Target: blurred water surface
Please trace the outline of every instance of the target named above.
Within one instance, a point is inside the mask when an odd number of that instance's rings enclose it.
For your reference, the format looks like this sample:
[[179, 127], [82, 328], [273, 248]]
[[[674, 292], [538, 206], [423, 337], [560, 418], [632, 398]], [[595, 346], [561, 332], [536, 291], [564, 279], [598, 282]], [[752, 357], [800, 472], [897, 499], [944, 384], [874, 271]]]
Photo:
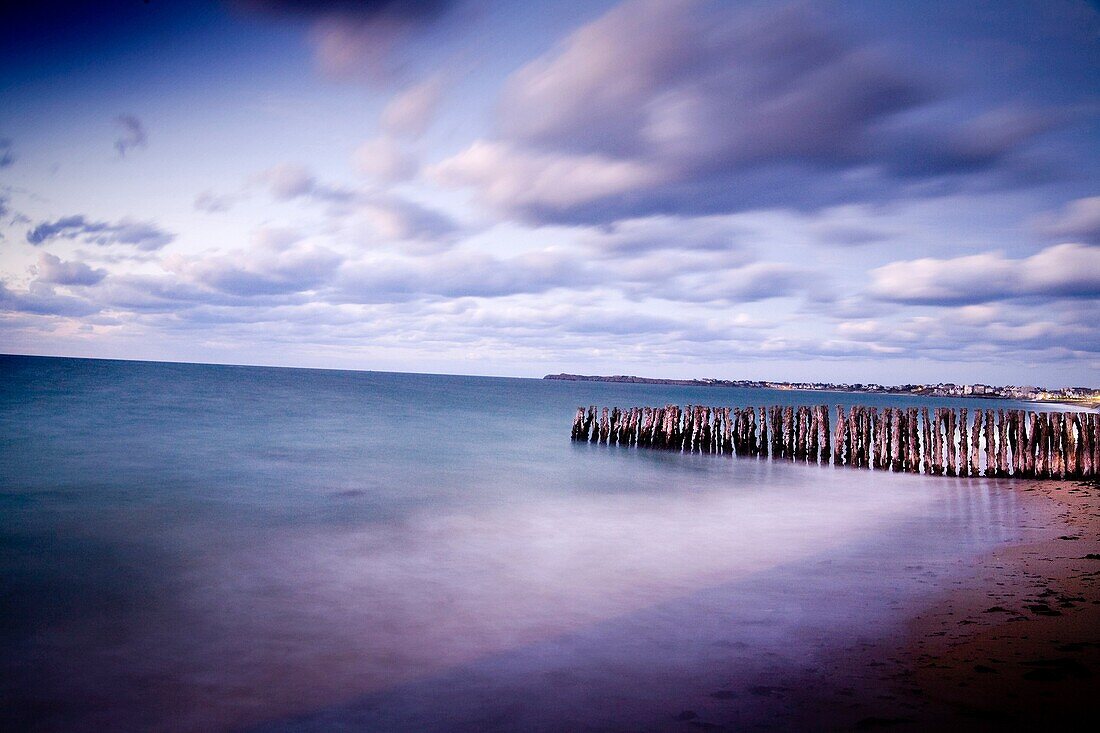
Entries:
[[[836, 648], [897, 632], [901, 611], [968, 557], [1027, 532], [1016, 494], [994, 481], [934, 478], [764, 461], [570, 444], [568, 433], [576, 405], [851, 403], [851, 395], [402, 374], [0, 356], [0, 704], [6, 725], [33, 730], [594, 730], [679, 729], [675, 716], [688, 703], [718, 719], [752, 725], [771, 715], [760, 689], [779, 690], [821, 669]], [[953, 405], [916, 398], [857, 396], [861, 404]]]

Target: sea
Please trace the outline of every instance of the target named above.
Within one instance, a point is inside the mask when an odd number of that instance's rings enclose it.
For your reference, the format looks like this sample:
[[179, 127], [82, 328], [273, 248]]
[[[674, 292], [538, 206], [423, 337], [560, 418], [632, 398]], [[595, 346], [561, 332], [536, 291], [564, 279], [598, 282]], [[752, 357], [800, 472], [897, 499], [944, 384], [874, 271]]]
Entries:
[[0, 362], [0, 722], [7, 731], [604, 731], [782, 727], [794, 697], [843, 717], [842, 697], [855, 683], [836, 672], [862, 645], [904, 638], [906, 618], [973, 557], [1028, 534], [1018, 495], [1005, 480], [942, 478], [714, 455], [692, 455], [570, 442], [570, 427], [577, 406], [839, 404], [1023, 407], [1011, 402], [351, 371], [5, 356]]

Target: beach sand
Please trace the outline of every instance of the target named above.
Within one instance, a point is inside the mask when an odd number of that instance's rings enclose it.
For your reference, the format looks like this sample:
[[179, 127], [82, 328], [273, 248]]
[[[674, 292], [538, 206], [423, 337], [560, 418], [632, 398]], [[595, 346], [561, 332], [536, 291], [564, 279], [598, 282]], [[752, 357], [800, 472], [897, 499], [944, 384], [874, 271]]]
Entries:
[[981, 558], [958, 586], [945, 592], [934, 606], [914, 619], [905, 653], [909, 691], [926, 701], [925, 710], [912, 721], [955, 721], [958, 727], [1002, 729], [1088, 718], [1100, 723], [1100, 483], [1039, 481], [1021, 482], [1013, 489], [1048, 501], [1059, 533], [1054, 538], [1003, 547]]
[[[809, 670], [801, 683], [778, 689], [774, 706], [753, 729], [776, 730], [1005, 731], [1056, 725], [1065, 730], [1088, 730], [1100, 725], [1100, 486], [1096, 482], [1014, 481], [1009, 490], [1021, 492], [1023, 542], [1010, 543], [975, 559], [960, 559], [958, 571], [945, 576], [914, 565], [913, 572], [925, 574], [935, 593], [912, 614], [901, 638], [866, 639]], [[714, 717], [715, 729], [736, 729], [735, 721]]]

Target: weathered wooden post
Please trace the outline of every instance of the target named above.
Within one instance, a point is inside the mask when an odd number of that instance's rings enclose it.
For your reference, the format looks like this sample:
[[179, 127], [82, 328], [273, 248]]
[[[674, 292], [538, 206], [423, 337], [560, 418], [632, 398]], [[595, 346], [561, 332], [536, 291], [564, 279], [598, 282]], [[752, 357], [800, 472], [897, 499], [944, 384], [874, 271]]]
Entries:
[[843, 458], [843, 453], [844, 435], [846, 431], [846, 419], [841, 405], [836, 405], [836, 415], [837, 423], [834, 430], [832, 456], [834, 465], [841, 465]]
[[871, 439], [871, 420], [869, 412], [865, 406], [860, 406], [860, 465], [863, 467], [870, 467], [873, 450], [870, 443]]
[[1027, 418], [1026, 412], [1022, 410], [1016, 410], [1016, 445], [1014, 453], [1013, 471], [1016, 476], [1024, 476], [1026, 472], [1026, 456], [1028, 451], [1029, 441]]
[[970, 453], [967, 457], [969, 464], [969, 473], [973, 476], [982, 476], [981, 465], [982, 444], [981, 444], [983, 428], [984, 414], [980, 408], [974, 408], [973, 413], [973, 422], [972, 426], [968, 426], [970, 431], [970, 443], [969, 447]]
[[943, 414], [943, 428], [945, 436], [946, 470], [946, 475], [953, 476], [957, 475], [955, 460], [955, 445], [954, 438], [955, 416], [954, 410], [950, 408], [945, 408]]
[[942, 421], [942, 408], [937, 407], [933, 409], [932, 432], [932, 474], [937, 475], [942, 474], [943, 464], [942, 437], [941, 439], [940, 429]]
[[847, 465], [854, 467], [858, 466], [858, 440], [859, 436], [858, 425], [858, 406], [854, 405], [849, 408], [846, 430], [846, 443]]
[[996, 471], [995, 458], [995, 449], [996, 443], [995, 439], [994, 418], [994, 414], [992, 410], [985, 410], [985, 423], [984, 427], [985, 439], [985, 476], [994, 476]]
[[1094, 475], [1100, 474], [1100, 415], [1094, 414], [1090, 414], [1091, 435], [1092, 445], [1092, 463]]
[[958, 464], [959, 476], [966, 476], [970, 474], [969, 465], [970, 459], [968, 437], [968, 408], [960, 408], [959, 413], [959, 459]]
[[997, 460], [997, 476], [1007, 476], [1007, 459], [1008, 427], [1005, 418], [1005, 414], [1003, 409], [997, 409], [997, 420], [999, 425], [998, 436], [998, 449], [996, 454]]
[[829, 410], [827, 404], [819, 406], [821, 410], [822, 430], [822, 441], [820, 453], [820, 462], [824, 463], [828, 463], [830, 459], [831, 448], [830, 441], [831, 436], [830, 429]]
[[900, 471], [906, 470], [906, 465], [905, 460], [907, 449], [907, 442], [908, 430], [907, 421], [908, 417], [907, 412], [904, 408], [896, 408], [895, 413], [895, 422], [897, 426], [897, 432], [898, 438], [892, 463], [895, 470]]
[[869, 418], [871, 433], [869, 449], [869, 463], [871, 467], [876, 469], [881, 468], [881, 443], [882, 423], [877, 406], [871, 406], [869, 413]]
[[1038, 425], [1038, 433], [1039, 437], [1037, 449], [1036, 464], [1038, 478], [1049, 478], [1051, 469], [1050, 448], [1050, 415], [1046, 412], [1040, 412], [1038, 416], [1039, 420]]
[[817, 434], [819, 429], [818, 414], [817, 406], [806, 406], [808, 422], [807, 431], [806, 454], [803, 458], [810, 462], [816, 462], [818, 446], [818, 438]]
[[1081, 432], [1080, 436], [1081, 444], [1082, 477], [1091, 477], [1095, 471], [1095, 467], [1092, 460], [1093, 446], [1093, 437], [1091, 427], [1091, 415], [1088, 413], [1080, 413], [1081, 425]]
[[1065, 472], [1066, 478], [1077, 478], [1078, 474], [1078, 452], [1079, 444], [1076, 438], [1076, 413], [1067, 413], [1063, 418], [1063, 437], [1066, 458], [1065, 463]]
[[917, 408], [906, 408], [906, 417], [907, 437], [906, 470], [910, 472], [920, 472], [918, 412]]
[[768, 412], [766, 408], [760, 407], [760, 453], [764, 458], [768, 458], [768, 448], [771, 445], [768, 438]]
[[891, 412], [889, 439], [886, 458], [887, 462], [887, 470], [898, 471], [900, 467], [900, 450], [901, 428], [902, 417], [900, 408], [893, 408]]
[[797, 428], [795, 411], [793, 406], [787, 406], [784, 411], [786, 450], [786, 456], [791, 460], [796, 459], [797, 445]]
[[799, 406], [794, 410], [793, 421], [794, 443], [793, 457], [796, 461], [800, 461], [804, 458], [806, 442], [806, 424], [803, 407]]
[[748, 454], [752, 456], [758, 455], [759, 451], [759, 442], [757, 428], [756, 412], [753, 407], [749, 406], [744, 409], [743, 413], [746, 419], [748, 436]]
[[1052, 421], [1051, 440], [1052, 459], [1051, 464], [1051, 468], [1052, 478], [1060, 478], [1063, 476], [1065, 467], [1065, 447], [1063, 442], [1062, 417], [1062, 413], [1058, 412], [1054, 412], [1051, 416]]

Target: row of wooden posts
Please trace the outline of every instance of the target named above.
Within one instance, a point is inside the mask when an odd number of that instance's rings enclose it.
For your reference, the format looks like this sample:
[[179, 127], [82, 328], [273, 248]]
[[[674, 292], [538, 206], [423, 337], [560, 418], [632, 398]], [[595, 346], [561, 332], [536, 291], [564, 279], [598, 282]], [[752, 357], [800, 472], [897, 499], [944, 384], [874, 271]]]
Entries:
[[907, 408], [851, 406], [847, 412], [837, 404], [835, 429], [830, 429], [829, 406], [717, 407], [687, 405], [686, 410], [672, 404], [661, 407], [610, 408], [578, 407], [571, 434], [574, 441], [695, 452], [739, 455], [938, 475], [1046, 478], [1087, 478], [1100, 474], [1100, 414], [1088, 412], [1035, 412], [1012, 409], [973, 409], [970, 423], [967, 408], [933, 408]]

